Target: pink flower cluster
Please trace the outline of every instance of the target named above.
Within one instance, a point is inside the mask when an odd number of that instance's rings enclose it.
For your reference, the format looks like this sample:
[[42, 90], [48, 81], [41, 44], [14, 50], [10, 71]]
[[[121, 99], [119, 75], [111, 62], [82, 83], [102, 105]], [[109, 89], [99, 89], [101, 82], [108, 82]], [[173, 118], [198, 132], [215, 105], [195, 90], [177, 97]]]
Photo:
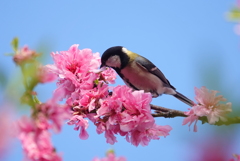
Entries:
[[36, 74], [36, 75], [38, 82], [43, 83], [51, 82], [57, 79], [57, 76], [48, 70], [50, 69], [45, 66], [39, 66], [37, 71]]
[[[19, 50], [18, 49], [13, 57], [14, 62], [18, 65], [22, 66], [22, 70], [26, 70], [22, 72], [24, 72], [28, 73], [27, 77], [31, 77], [31, 80], [36, 81], [30, 83], [36, 83], [40, 82], [41, 83], [45, 83], [53, 81], [57, 79], [57, 76], [50, 71], [48, 70], [50, 69], [45, 66], [40, 65], [35, 59], [39, 54], [34, 51], [29, 49], [28, 46], [25, 46]], [[27, 64], [27, 63], [32, 65], [24, 68], [24, 65]], [[34, 72], [28, 72], [32, 70]]]
[[24, 46], [21, 50], [17, 51], [13, 58], [14, 62], [19, 65], [20, 65], [28, 61], [34, 60], [37, 55], [38, 54], [34, 51], [29, 49], [28, 46]]
[[151, 139], [159, 139], [160, 136], [167, 136], [172, 127], [168, 126], [160, 126], [155, 124], [155, 121], [151, 114], [150, 103], [152, 98], [150, 93], [145, 93], [142, 91], [136, 91], [132, 92], [132, 89], [126, 86], [118, 86], [113, 89], [113, 94], [107, 97], [103, 100], [100, 100], [100, 106], [96, 113], [98, 114], [94, 116], [94, 122], [97, 127], [97, 131], [100, 135], [100, 133], [105, 132], [105, 136], [107, 140], [107, 143], [113, 144], [117, 142], [116, 138], [113, 134], [119, 134], [122, 136], [126, 136], [127, 141], [131, 143], [136, 146], [140, 144], [143, 146], [147, 145]]
[[0, 160], [2, 160], [2, 159], [6, 153], [9, 148], [10, 143], [11, 139], [10, 135], [12, 130], [11, 125], [12, 120], [11, 119], [11, 115], [9, 111], [6, 111], [6, 109], [3, 110], [3, 109], [5, 105], [4, 106], [0, 106], [0, 132], [1, 130], [0, 135]]
[[119, 86], [112, 88], [107, 85], [109, 83], [114, 83], [116, 78], [116, 74], [113, 69], [109, 68], [99, 70], [100, 62], [100, 58], [99, 53], [92, 54], [94, 53], [89, 49], [78, 50], [78, 45], [72, 45], [68, 51], [63, 51], [51, 54], [54, 60], [54, 65], [47, 65], [48, 71], [50, 71], [58, 76], [58, 87], [55, 91], [55, 95], [61, 95], [61, 99], [66, 99], [66, 104], [71, 107], [73, 111], [73, 115], [68, 124], [71, 125], [75, 125], [75, 130], [80, 130], [79, 138], [84, 139], [88, 139], [88, 134], [86, 130], [88, 126], [88, 122], [87, 118], [93, 122], [97, 127], [97, 133], [99, 134], [104, 133], [108, 143], [113, 144], [117, 141], [115, 135], [119, 134], [126, 137], [126, 140], [136, 146], [140, 145], [147, 145], [151, 139], [159, 139], [160, 136], [167, 136], [172, 127], [168, 126], [160, 126], [155, 124], [155, 120], [151, 115], [150, 103], [152, 98], [150, 94], [142, 91], [135, 91], [125, 86]]
[[108, 152], [106, 157], [101, 159], [99, 158], [95, 158], [91, 161], [125, 161], [127, 160], [123, 157], [116, 157], [114, 153], [112, 152]]
[[26, 160], [39, 161], [39, 160], [44, 161], [60, 161], [62, 160], [60, 155], [56, 153], [56, 151], [51, 142], [51, 135], [49, 131], [51, 129], [56, 132], [60, 132], [63, 122], [70, 117], [70, 113], [68, 107], [65, 105], [60, 105], [56, 104], [54, 100], [51, 100], [46, 103], [40, 104], [36, 106], [31, 118], [24, 116], [16, 123], [18, 131], [17, 136], [20, 140], [22, 142], [22, 146], [26, 156]]
[[184, 113], [189, 116], [185, 118], [183, 122], [183, 125], [189, 123], [189, 127], [193, 122], [195, 122], [194, 129], [194, 131], [197, 131], [196, 123], [199, 117], [201, 117], [206, 116], [208, 120], [209, 124], [213, 124], [219, 121], [219, 120], [226, 121], [226, 120], [225, 116], [232, 111], [231, 104], [230, 102], [225, 104], [220, 104], [221, 101], [226, 101], [226, 100], [222, 95], [216, 96], [216, 95], [218, 92], [219, 91], [209, 90], [205, 87], [201, 87], [200, 89], [196, 88], [195, 89], [195, 98], [198, 103], [193, 106], [190, 110], [190, 111]]

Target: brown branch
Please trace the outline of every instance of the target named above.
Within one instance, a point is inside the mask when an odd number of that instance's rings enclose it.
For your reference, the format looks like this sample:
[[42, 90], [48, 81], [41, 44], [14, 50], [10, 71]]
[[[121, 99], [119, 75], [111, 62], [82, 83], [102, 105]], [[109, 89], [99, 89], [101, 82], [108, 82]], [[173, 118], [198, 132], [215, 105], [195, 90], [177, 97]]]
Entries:
[[[151, 108], [151, 109], [155, 110], [153, 114], [151, 115], [154, 117], [162, 117], [166, 118], [183, 117], [187, 117], [187, 115], [185, 115], [183, 111], [176, 110], [163, 107], [150, 104]], [[225, 121], [220, 120], [213, 125], [215, 125], [219, 126], [224, 125], [236, 124], [240, 123], [240, 117], [235, 117], [231, 118], [227, 118], [227, 120]], [[199, 120], [202, 121], [202, 124], [207, 123], [208, 123], [207, 117], [203, 116], [205, 117], [199, 117], [198, 121]]]
[[153, 105], [151, 103], [151, 109], [155, 110], [156, 113], [152, 114], [153, 117], [163, 117], [167, 118], [182, 117], [187, 117], [187, 115], [185, 115], [183, 111], [176, 110], [172, 109], [169, 109], [164, 107]]

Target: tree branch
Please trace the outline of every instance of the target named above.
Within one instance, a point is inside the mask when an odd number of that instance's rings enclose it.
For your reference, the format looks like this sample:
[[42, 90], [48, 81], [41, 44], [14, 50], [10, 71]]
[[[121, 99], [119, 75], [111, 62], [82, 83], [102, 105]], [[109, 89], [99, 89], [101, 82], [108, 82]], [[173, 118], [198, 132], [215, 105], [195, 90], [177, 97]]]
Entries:
[[163, 117], [167, 118], [182, 117], [187, 117], [187, 115], [185, 115], [183, 111], [176, 110], [172, 109], [170, 109], [163, 107], [150, 104], [151, 108], [151, 109], [155, 110], [156, 113], [152, 114], [153, 117]]
[[[177, 117], [186, 117], [189, 115], [185, 115], [183, 111], [176, 110], [172, 109], [169, 109], [164, 107], [158, 106], [151, 104], [150, 103], [151, 109], [155, 110], [154, 112], [156, 113], [152, 113], [152, 116], [155, 117], [157, 117], [172, 118]], [[220, 120], [213, 125], [215, 125], [219, 126], [223, 125], [238, 124], [240, 123], [240, 117], [235, 117], [231, 118], [227, 118], [227, 120], [225, 121]], [[199, 120], [202, 121], [202, 124], [207, 123], [208, 123], [207, 117], [203, 116], [205, 117], [199, 117], [198, 121]]]

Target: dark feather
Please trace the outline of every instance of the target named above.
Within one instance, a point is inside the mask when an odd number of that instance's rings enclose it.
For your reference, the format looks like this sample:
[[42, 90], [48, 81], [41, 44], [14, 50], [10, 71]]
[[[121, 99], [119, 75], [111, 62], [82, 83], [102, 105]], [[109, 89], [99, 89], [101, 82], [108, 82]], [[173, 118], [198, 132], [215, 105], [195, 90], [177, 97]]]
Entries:
[[169, 81], [168, 81], [164, 75], [152, 62], [145, 58], [141, 56], [140, 56], [135, 59], [136, 63], [144, 68], [149, 72], [155, 75], [163, 82], [165, 87], [169, 87], [175, 90], [177, 89], [171, 85]]

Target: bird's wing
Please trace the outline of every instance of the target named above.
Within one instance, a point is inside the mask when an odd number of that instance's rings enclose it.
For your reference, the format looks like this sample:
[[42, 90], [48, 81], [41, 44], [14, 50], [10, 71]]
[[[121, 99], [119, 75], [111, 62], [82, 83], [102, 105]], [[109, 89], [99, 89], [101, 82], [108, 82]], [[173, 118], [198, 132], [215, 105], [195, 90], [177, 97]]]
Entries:
[[143, 57], [139, 56], [140, 57], [135, 58], [135, 61], [138, 65], [146, 70], [151, 73], [155, 75], [164, 83], [166, 87], [170, 87], [174, 89], [175, 91], [175, 86], [174, 88], [166, 78], [162, 72], [150, 61], [147, 59]]

